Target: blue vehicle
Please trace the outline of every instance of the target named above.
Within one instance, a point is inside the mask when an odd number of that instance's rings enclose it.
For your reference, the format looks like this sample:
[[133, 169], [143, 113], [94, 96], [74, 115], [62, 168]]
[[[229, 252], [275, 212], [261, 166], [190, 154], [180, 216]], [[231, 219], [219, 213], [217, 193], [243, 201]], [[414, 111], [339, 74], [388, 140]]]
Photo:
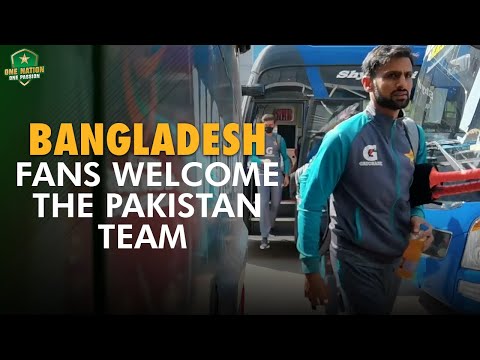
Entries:
[[[439, 171], [454, 171], [480, 168], [480, 144], [478, 134], [480, 126], [480, 48], [476, 45], [430, 45], [427, 49], [417, 83], [416, 90], [410, 116], [425, 128], [429, 161], [435, 163]], [[414, 280], [416, 285], [426, 293], [456, 312], [480, 314], [480, 192], [474, 192], [440, 198], [438, 203], [425, 205], [426, 219], [435, 227], [433, 246], [423, 254]]]
[[[20, 241], [2, 241], [0, 249], [0, 294], [0, 313], [53, 314], [71, 313], [88, 314], [239, 314], [243, 313], [245, 295], [244, 282], [247, 254], [248, 231], [241, 217], [201, 217], [200, 202], [192, 200], [191, 205], [198, 211], [187, 217], [140, 216], [134, 211], [125, 216], [120, 212], [107, 216], [100, 199], [105, 199], [107, 193], [117, 193], [125, 203], [133, 194], [144, 210], [148, 207], [147, 194], [167, 194], [157, 207], [167, 214], [175, 205], [175, 201], [167, 201], [167, 196], [188, 193], [214, 195], [208, 205], [208, 212], [222, 193], [233, 201], [244, 189], [229, 182], [220, 188], [190, 186], [182, 181], [181, 170], [188, 162], [200, 162], [205, 167], [214, 162], [222, 162], [233, 169], [235, 164], [242, 162], [243, 154], [206, 156], [199, 151], [191, 155], [135, 155], [131, 149], [124, 156], [115, 156], [107, 151], [104, 155], [66, 156], [46, 156], [36, 161], [48, 161], [52, 166], [61, 160], [72, 169], [76, 162], [98, 161], [102, 182], [93, 189], [66, 183], [61, 188], [41, 187], [44, 192], [59, 192], [66, 200], [66, 193], [94, 193], [93, 218], [67, 216], [62, 210], [58, 217], [36, 218], [33, 209], [37, 207], [32, 198], [35, 187], [20, 189], [15, 185], [14, 171], [10, 171], [2, 197], [8, 206], [8, 216], [2, 222], [3, 240], [9, 236]], [[1, 143], [9, 149], [8, 166], [13, 169], [14, 162], [28, 159], [28, 123], [47, 123], [56, 130], [59, 122], [72, 123], [75, 129], [80, 129], [80, 123], [103, 123], [106, 129], [114, 123], [124, 123], [130, 128], [142, 123], [144, 144], [152, 144], [158, 124], [169, 124], [173, 134], [178, 122], [189, 122], [198, 129], [206, 122], [221, 123], [221, 129], [231, 122], [241, 122], [241, 88], [238, 60], [239, 54], [248, 50], [251, 45], [68, 45], [57, 46], [39, 45], [26, 50], [21, 46], [1, 45], [0, 52], [3, 68], [11, 68], [10, 59], [21, 55], [32, 60], [32, 54], [39, 56], [41, 65], [46, 64], [47, 75], [28, 85], [1, 81], [1, 118], [10, 120], [4, 129]], [[154, 232], [165, 224], [173, 230], [181, 224], [185, 231], [188, 248], [167, 247], [161, 251], [149, 246], [126, 250], [114, 245], [105, 250], [104, 242], [108, 237], [98, 230], [98, 224], [116, 225], [109, 238], [115, 239], [121, 225], [128, 224], [128, 244], [132, 245], [145, 225], [151, 225]], [[164, 185], [148, 186], [143, 177], [139, 185], [117, 186], [112, 166], [114, 160], [122, 168], [127, 161], [135, 172], [142, 171], [138, 164], [168, 162], [172, 164], [172, 177], [180, 184], [170, 187]]]

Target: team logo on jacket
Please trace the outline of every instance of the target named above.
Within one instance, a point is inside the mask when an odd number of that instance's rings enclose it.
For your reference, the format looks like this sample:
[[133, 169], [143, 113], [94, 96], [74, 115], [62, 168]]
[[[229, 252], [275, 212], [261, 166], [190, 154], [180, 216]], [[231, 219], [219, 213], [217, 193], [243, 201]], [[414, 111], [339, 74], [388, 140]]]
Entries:
[[414, 164], [415, 156], [412, 150], [410, 150], [409, 153], [404, 154], [410, 161], [411, 164]]
[[378, 156], [376, 148], [376, 145], [368, 145], [364, 147], [363, 152], [363, 156], [366, 161], [363, 161], [359, 162], [360, 167], [361, 166], [383, 166], [383, 165], [382, 161], [378, 161]]

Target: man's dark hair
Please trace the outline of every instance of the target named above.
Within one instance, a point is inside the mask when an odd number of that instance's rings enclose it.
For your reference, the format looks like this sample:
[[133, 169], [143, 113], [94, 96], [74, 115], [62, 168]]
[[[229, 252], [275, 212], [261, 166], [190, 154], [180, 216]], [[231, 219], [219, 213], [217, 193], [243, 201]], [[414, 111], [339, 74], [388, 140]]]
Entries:
[[406, 57], [410, 59], [412, 66], [414, 65], [415, 57], [412, 52], [411, 48], [405, 45], [379, 45], [369, 52], [364, 60], [362, 64], [362, 69], [364, 76], [375, 77], [377, 69], [382, 66], [386, 64], [395, 58], [402, 58]]

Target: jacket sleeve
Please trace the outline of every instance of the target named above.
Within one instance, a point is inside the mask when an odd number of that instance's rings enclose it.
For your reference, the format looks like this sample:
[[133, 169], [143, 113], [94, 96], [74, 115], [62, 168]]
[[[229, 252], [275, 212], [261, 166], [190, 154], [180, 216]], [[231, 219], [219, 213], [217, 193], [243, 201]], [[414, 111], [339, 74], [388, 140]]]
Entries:
[[280, 149], [281, 155], [283, 159], [284, 163], [284, 173], [287, 175], [291, 174], [290, 173], [290, 169], [291, 165], [290, 163], [290, 159], [287, 152], [286, 143], [282, 136], [281, 140], [280, 145], [281, 143]]
[[[419, 137], [418, 145], [418, 149], [416, 159], [416, 164], [423, 164], [427, 162], [427, 158], [426, 143], [425, 134], [423, 128], [417, 125]], [[425, 217], [423, 209], [423, 205], [420, 205], [415, 207], [411, 209], [411, 217], [414, 216], [418, 216], [423, 218]]]
[[297, 246], [302, 264], [302, 269], [304, 273], [319, 273], [319, 243], [321, 215], [321, 211], [327, 202], [328, 198], [335, 188], [344, 170], [350, 147], [350, 141], [346, 135], [333, 130], [326, 135], [322, 144], [318, 152], [300, 178], [300, 198], [298, 208], [298, 231]]
[[250, 161], [253, 162], [260, 164], [262, 163], [261, 159], [256, 155], [256, 145], [257, 144], [253, 143], [252, 148], [252, 154], [250, 158]]

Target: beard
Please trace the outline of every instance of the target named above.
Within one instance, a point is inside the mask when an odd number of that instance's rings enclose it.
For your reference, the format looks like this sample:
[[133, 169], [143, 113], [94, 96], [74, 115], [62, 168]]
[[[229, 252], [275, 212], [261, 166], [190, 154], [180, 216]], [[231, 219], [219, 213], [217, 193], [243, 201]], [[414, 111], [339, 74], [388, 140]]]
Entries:
[[408, 106], [408, 105], [410, 101], [409, 95], [407, 92], [407, 98], [404, 100], [394, 100], [393, 96], [389, 97], [386, 97], [381, 94], [376, 86], [374, 86], [374, 90], [373, 93], [377, 104], [385, 108], [393, 110], [398, 110], [403, 109]]

